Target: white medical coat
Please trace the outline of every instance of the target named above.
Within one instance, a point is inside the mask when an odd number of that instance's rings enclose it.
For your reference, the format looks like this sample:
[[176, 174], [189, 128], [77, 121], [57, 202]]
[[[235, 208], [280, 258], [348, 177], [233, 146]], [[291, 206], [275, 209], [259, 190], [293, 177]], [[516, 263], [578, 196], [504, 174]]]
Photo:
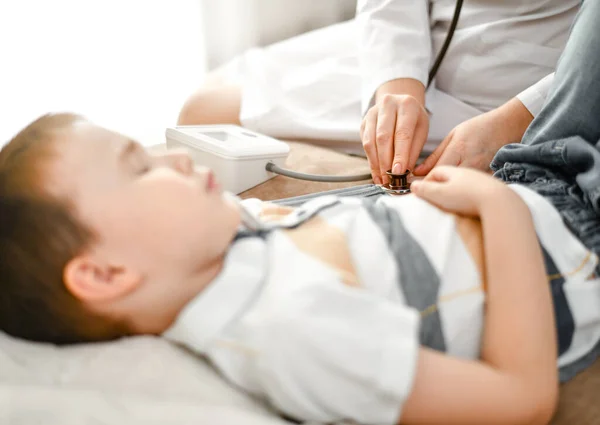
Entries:
[[[520, 98], [534, 114], [538, 113], [549, 86], [548, 80], [527, 91], [529, 76], [532, 72], [542, 78], [554, 69], [568, 36], [568, 29], [580, 4], [581, 0], [470, 0], [464, 2], [460, 20], [450, 47], [438, 73], [436, 88], [478, 109], [487, 110], [506, 101], [509, 93], [516, 94], [526, 90]], [[357, 7], [357, 20], [359, 24], [359, 56], [362, 78], [362, 111], [366, 111], [378, 87], [387, 81], [399, 78], [412, 78], [427, 84], [429, 70], [446, 37], [455, 7], [455, 2], [446, 0], [359, 0]]]
[[[333, 146], [347, 151], [362, 152], [359, 134], [361, 120], [377, 88], [384, 82], [399, 78], [414, 78], [426, 84], [430, 67], [443, 43], [454, 12], [455, 2], [448, 0], [358, 0], [356, 19], [297, 36], [264, 48], [251, 49], [221, 69], [225, 82], [239, 85], [242, 91], [240, 121], [249, 128], [277, 137], [335, 141]], [[517, 95], [534, 116], [540, 111], [552, 79], [535, 84], [554, 71], [580, 4], [580, 0], [466, 0], [458, 27], [434, 84], [427, 92], [426, 101], [430, 112], [429, 149], [444, 138], [454, 126], [481, 113], [497, 107]]]

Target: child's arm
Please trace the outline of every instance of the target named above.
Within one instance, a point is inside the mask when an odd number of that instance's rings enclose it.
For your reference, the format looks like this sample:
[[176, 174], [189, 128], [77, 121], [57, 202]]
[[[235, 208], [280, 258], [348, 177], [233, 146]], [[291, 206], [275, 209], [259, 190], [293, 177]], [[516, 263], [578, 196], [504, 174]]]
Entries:
[[412, 187], [416, 194], [446, 210], [467, 215], [479, 216], [482, 222], [485, 256], [485, 272], [487, 280], [487, 307], [481, 362], [466, 361], [421, 348], [413, 390], [403, 409], [401, 421], [407, 424], [425, 423], [432, 424], [546, 424], [551, 419], [557, 399], [558, 391], [555, 332], [551, 298], [540, 249], [529, 211], [517, 195], [499, 182], [480, 173], [463, 169], [440, 168], [433, 171], [427, 180]]

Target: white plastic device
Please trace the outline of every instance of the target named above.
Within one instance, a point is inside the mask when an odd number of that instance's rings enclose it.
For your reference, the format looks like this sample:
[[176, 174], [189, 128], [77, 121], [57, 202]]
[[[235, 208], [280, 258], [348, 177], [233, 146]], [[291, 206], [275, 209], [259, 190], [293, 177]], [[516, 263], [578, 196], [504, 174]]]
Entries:
[[267, 163], [272, 162], [282, 167], [289, 152], [289, 146], [285, 143], [267, 136], [233, 125], [203, 125], [201, 126], [179, 126], [166, 129], [166, 144], [168, 149], [185, 147], [189, 152], [196, 165], [206, 166], [212, 169], [218, 181], [225, 190], [238, 194], [277, 175], [264, 169]]

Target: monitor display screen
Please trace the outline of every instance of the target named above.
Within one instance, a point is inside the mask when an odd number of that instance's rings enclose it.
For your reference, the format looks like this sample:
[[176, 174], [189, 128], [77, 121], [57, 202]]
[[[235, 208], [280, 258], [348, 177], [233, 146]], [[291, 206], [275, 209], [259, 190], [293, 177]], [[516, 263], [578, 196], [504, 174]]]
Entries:
[[198, 134], [206, 136], [210, 138], [215, 139], [222, 142], [243, 142], [240, 138], [230, 133], [223, 131], [199, 131]]

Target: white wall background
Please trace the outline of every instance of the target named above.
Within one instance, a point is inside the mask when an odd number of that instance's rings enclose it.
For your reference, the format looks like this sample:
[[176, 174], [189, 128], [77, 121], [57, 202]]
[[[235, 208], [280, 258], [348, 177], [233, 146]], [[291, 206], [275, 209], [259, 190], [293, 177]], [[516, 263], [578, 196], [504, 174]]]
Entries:
[[205, 70], [203, 34], [201, 26], [201, 6], [198, 0], [0, 0], [0, 144], [4, 144], [23, 127], [39, 115], [52, 111], [71, 111], [84, 114], [94, 121], [131, 135], [147, 145], [159, 143], [164, 140], [164, 128], [176, 122], [178, 110], [185, 98], [198, 84]]
[[252, 46], [263, 45], [312, 29], [352, 17], [356, 0], [0, 0], [0, 146], [7, 142], [23, 127], [40, 115], [52, 111], [71, 111], [80, 113], [101, 124], [130, 135], [147, 146], [163, 142], [165, 127], [175, 125], [180, 107], [186, 97], [201, 84], [204, 73]]
[[356, 7], [356, 0], [202, 0], [203, 8], [203, 17], [207, 50], [207, 65], [209, 69], [215, 68], [248, 48], [255, 46], [262, 46], [308, 31], [352, 18]]

